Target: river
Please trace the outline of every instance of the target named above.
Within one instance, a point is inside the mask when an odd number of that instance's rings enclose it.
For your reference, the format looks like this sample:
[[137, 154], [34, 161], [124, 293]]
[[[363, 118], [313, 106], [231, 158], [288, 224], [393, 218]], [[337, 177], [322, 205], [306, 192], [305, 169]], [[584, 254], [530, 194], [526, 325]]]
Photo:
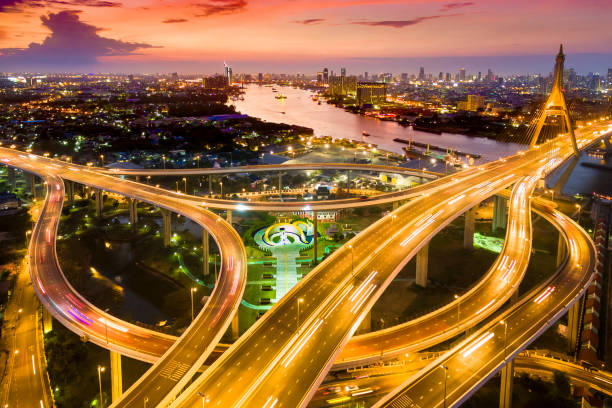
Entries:
[[[271, 87], [248, 85], [245, 89], [244, 99], [233, 102], [239, 112], [271, 122], [285, 123], [313, 128], [315, 136], [330, 136], [334, 138], [345, 138], [355, 140], [365, 140], [385, 150], [402, 154], [404, 145], [393, 141], [394, 138], [410, 139], [446, 148], [450, 148], [468, 153], [482, 155], [481, 162], [489, 161], [514, 154], [522, 145], [500, 142], [493, 140], [456, 134], [443, 133], [440, 135], [414, 130], [410, 127], [404, 127], [392, 121], [384, 121], [347, 112], [323, 101], [320, 105], [311, 99], [312, 93], [306, 90], [277, 86], [278, 93], [274, 93]], [[280, 92], [288, 97], [285, 99], [275, 99]], [[369, 138], [361, 136], [364, 131], [370, 134]]]

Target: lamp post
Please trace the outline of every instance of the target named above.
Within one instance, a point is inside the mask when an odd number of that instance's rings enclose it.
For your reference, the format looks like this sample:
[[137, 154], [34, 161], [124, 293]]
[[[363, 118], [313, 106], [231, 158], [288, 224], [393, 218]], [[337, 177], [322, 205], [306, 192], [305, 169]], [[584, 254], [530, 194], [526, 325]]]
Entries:
[[28, 230], [27, 232], [26, 230], [25, 237], [25, 243], [27, 247], [28, 245], [28, 237], [32, 232], [32, 230]]
[[444, 369], [444, 394], [443, 407], [446, 408], [446, 404], [447, 386], [447, 380], [448, 366], [442, 365], [439, 366]]
[[[459, 325], [460, 319], [460, 301], [457, 301], [457, 322]], [[455, 300], [459, 299], [459, 295], [455, 294], [454, 297]]]
[[506, 359], [506, 350], [507, 332], [507, 328], [508, 326], [506, 321], [502, 320], [501, 319], [500, 324], [504, 325], [504, 362]]
[[164, 155], [162, 155], [163, 167], [163, 169], [166, 169], [166, 156]]
[[193, 298], [194, 294], [197, 290], [197, 288], [196, 287], [192, 287], [190, 290], [191, 300], [191, 319], [193, 322], [194, 318], [194, 303]]
[[178, 181], [175, 181], [176, 189], [177, 194], [179, 192]]
[[221, 182], [219, 182], [220, 187], [220, 191], [221, 199], [223, 199], [223, 183]]
[[300, 304], [303, 303], [304, 299], [302, 298], [298, 298], [297, 303], [297, 328], [299, 331], [300, 321]]
[[182, 179], [184, 183], [184, 186], [185, 194], [187, 194], [187, 181], [186, 177], [183, 177]]
[[103, 407], [103, 403], [102, 398], [103, 398], [102, 394], [101, 377], [101, 373], [105, 371], [105, 367], [103, 366], [98, 365], [97, 368], [99, 383], [99, 388], [100, 402], [100, 406], [101, 408]]

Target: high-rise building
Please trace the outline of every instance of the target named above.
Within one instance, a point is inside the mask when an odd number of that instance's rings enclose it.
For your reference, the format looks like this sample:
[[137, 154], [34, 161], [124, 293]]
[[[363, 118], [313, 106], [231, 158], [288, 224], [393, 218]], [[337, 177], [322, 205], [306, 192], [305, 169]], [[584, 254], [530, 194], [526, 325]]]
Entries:
[[608, 68], [607, 79], [608, 85], [612, 84], [612, 68]]
[[485, 81], [489, 82], [493, 82], [495, 79], [495, 77], [491, 69], [488, 69], [487, 74], [485, 78]]
[[401, 82], [405, 83], [408, 82], [408, 74], [406, 73], [401, 73]]
[[323, 81], [324, 83], [328, 83], [329, 81], [329, 72], [328, 68], [324, 68], [323, 71]]
[[482, 74], [479, 70], [477, 77], [477, 81], [480, 82], [482, 81]]
[[263, 81], [263, 73], [258, 73], [258, 81], [261, 82]]
[[424, 67], [420, 67], [419, 72], [419, 74], [418, 79], [422, 81], [423, 80], [425, 80], [425, 72]]
[[173, 74], [172, 72], [171, 79], [173, 82], [177, 82], [179, 79], [178, 73], [176, 72], [174, 72]]
[[337, 77], [330, 77], [330, 83], [329, 92], [331, 96], [336, 97], [342, 97], [350, 95], [355, 95], [357, 87], [357, 78], [353, 76], [348, 77], [344, 76]]
[[443, 72], [439, 72], [438, 79], [440, 81], [442, 81], [444, 79], [444, 75]]
[[317, 75], [317, 81], [320, 85], [323, 81], [323, 72], [318, 72]]
[[459, 80], [461, 81], [465, 81], [466, 79], [466, 72], [465, 68], [461, 68], [459, 72]]
[[357, 100], [359, 105], [369, 104], [374, 105], [380, 105], [386, 103], [386, 83], [370, 82], [358, 82], [357, 85]]
[[341, 68], [341, 77], [346, 77], [346, 68]]
[[366, 81], [367, 81], [369, 77], [369, 73], [367, 71], [364, 73], [364, 77]]
[[468, 95], [467, 102], [467, 110], [472, 111], [477, 111], [480, 109], [484, 108], [485, 97], [484, 96], [476, 95]]
[[227, 83], [230, 84], [232, 83], [232, 68], [224, 62], [224, 70], [225, 76], [227, 80]]
[[447, 72], [446, 75], [445, 81], [446, 80], [448, 82], [452, 81], [451, 80], [451, 74]]

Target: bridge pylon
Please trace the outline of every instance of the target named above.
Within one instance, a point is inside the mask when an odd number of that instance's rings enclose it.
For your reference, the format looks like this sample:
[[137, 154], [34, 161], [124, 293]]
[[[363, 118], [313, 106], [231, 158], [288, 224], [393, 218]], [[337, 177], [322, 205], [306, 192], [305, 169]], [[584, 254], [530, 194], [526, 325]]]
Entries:
[[552, 89], [544, 106], [544, 111], [541, 113], [535, 128], [530, 144], [530, 149], [536, 145], [542, 130], [547, 120], [552, 117], [560, 117], [562, 120], [562, 125], [565, 129], [565, 133], [569, 134], [576, 155], [579, 154], [577, 143], [565, 97], [563, 86], [563, 76], [565, 56], [563, 52], [563, 47], [561, 44], [559, 52], [556, 57], [554, 80]]

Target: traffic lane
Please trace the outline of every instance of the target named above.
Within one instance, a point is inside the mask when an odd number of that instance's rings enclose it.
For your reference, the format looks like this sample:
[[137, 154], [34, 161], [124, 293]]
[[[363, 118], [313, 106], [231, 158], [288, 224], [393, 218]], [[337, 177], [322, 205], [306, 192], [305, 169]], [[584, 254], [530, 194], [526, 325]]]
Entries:
[[387, 398], [375, 406], [387, 406], [395, 400], [410, 401], [418, 406], [435, 408], [442, 405], [444, 401], [435, 385], [438, 378], [444, 379], [444, 374], [437, 372], [448, 366], [447, 389], [447, 406], [462, 402], [499, 368], [503, 361], [504, 354], [510, 356], [517, 353], [547, 327], [546, 322], [558, 319], [565, 311], [565, 305], [569, 305], [587, 286], [592, 276], [594, 249], [588, 236], [582, 229], [556, 212], [554, 217], [544, 215], [558, 224], [558, 229], [568, 235], [570, 252], [570, 260], [561, 271], [545, 284], [529, 293], [518, 305], [502, 316], [507, 326], [494, 321], [473, 336], [446, 356], [423, 371], [419, 378], [410, 384], [403, 384], [395, 390], [392, 397]]

